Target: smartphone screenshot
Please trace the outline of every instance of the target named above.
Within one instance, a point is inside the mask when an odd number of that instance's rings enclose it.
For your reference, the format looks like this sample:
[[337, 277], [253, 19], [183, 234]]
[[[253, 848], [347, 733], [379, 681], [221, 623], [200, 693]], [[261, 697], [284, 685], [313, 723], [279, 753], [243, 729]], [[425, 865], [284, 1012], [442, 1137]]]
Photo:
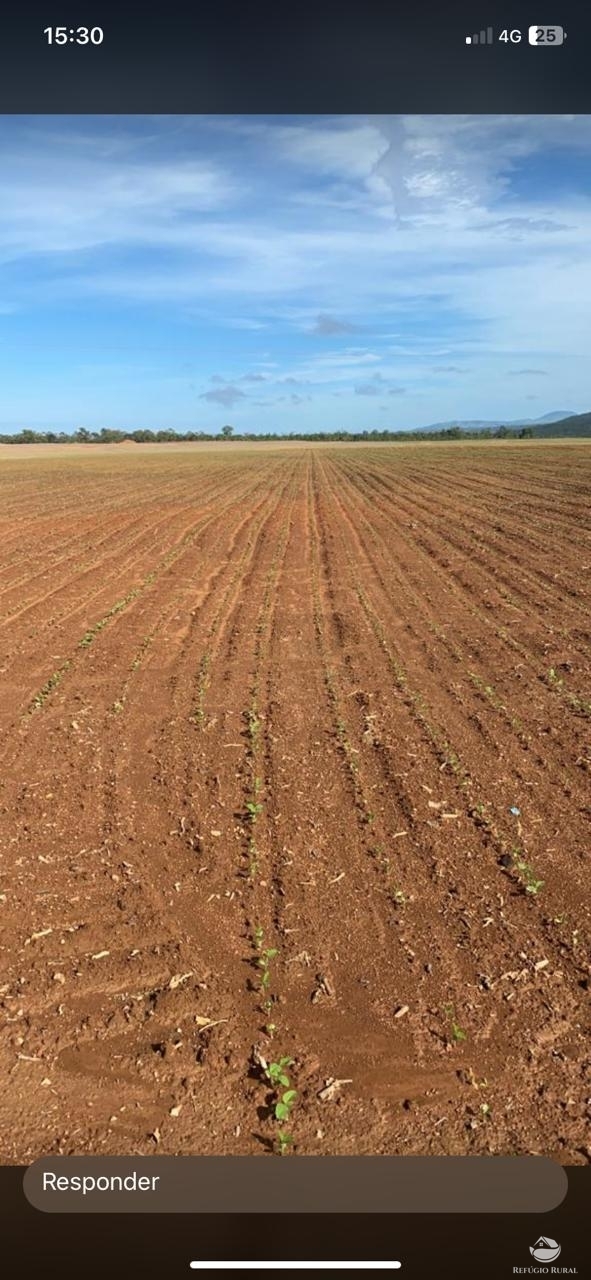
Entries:
[[576, 5], [487, 7], [351, 3], [96, 5], [32, 6], [6, 17], [0, 55], [0, 1218], [8, 1275], [175, 1277], [218, 1271], [390, 1271], [404, 1276], [584, 1276], [591, 1173], [590, 921], [591, 757], [591, 104], [589, 15]]

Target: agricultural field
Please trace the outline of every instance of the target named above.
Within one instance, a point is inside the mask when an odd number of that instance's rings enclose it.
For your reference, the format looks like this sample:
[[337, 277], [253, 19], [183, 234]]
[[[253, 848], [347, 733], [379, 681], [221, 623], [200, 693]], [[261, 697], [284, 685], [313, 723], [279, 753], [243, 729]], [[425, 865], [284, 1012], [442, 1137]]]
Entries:
[[591, 446], [585, 441], [378, 446], [119, 446], [0, 449], [0, 928], [0, 1160], [23, 1164], [44, 1153], [92, 1154], [549, 1154], [568, 1164], [588, 1163], [591, 1065], [589, 1034], [591, 747]]

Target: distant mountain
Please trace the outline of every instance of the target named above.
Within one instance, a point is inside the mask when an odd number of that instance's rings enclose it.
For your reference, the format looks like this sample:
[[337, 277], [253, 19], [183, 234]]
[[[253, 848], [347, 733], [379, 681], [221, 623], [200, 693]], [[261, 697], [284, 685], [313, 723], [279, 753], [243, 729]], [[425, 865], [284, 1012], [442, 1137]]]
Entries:
[[423, 431], [438, 431], [457, 426], [465, 430], [475, 431], [497, 428], [502, 425], [509, 427], [516, 427], [529, 426], [536, 427], [566, 420], [570, 421], [577, 417], [586, 415], [576, 415], [570, 410], [551, 411], [538, 419], [522, 418], [515, 420], [510, 420], [499, 418], [492, 420], [456, 420], [434, 423], [419, 429]]
[[[584, 415], [577, 415], [574, 411], [570, 410], [566, 411], [562, 410], [563, 411], [554, 411], [543, 416], [535, 420], [535, 423], [539, 424], [552, 423], [563, 420], [565, 419]], [[534, 425], [524, 421], [523, 425]]]
[[550, 422], [541, 418], [533, 427], [534, 438], [591, 437], [591, 412], [568, 416], [560, 420]]

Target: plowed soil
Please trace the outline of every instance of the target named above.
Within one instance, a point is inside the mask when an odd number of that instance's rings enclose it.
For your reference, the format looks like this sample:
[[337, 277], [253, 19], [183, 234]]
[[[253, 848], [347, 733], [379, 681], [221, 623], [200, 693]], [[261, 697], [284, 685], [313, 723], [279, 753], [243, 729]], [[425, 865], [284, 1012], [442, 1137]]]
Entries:
[[266, 1153], [276, 1149], [278, 1126], [264, 1064], [286, 1057], [296, 1100], [284, 1125], [295, 1153], [544, 1154], [578, 1165], [590, 1160], [591, 1052], [589, 1039], [591, 744], [591, 447], [585, 442], [390, 446], [4, 449], [0, 461], [0, 926], [0, 1160], [23, 1164], [42, 1154]]

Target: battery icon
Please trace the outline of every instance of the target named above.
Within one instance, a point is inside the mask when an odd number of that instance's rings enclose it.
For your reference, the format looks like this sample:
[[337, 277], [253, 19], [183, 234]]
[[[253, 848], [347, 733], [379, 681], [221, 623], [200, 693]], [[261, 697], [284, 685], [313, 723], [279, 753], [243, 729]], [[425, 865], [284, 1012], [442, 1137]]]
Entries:
[[546, 47], [554, 45], [561, 46], [566, 38], [566, 33], [561, 25], [541, 25], [530, 26], [528, 30], [528, 39], [530, 45]]

